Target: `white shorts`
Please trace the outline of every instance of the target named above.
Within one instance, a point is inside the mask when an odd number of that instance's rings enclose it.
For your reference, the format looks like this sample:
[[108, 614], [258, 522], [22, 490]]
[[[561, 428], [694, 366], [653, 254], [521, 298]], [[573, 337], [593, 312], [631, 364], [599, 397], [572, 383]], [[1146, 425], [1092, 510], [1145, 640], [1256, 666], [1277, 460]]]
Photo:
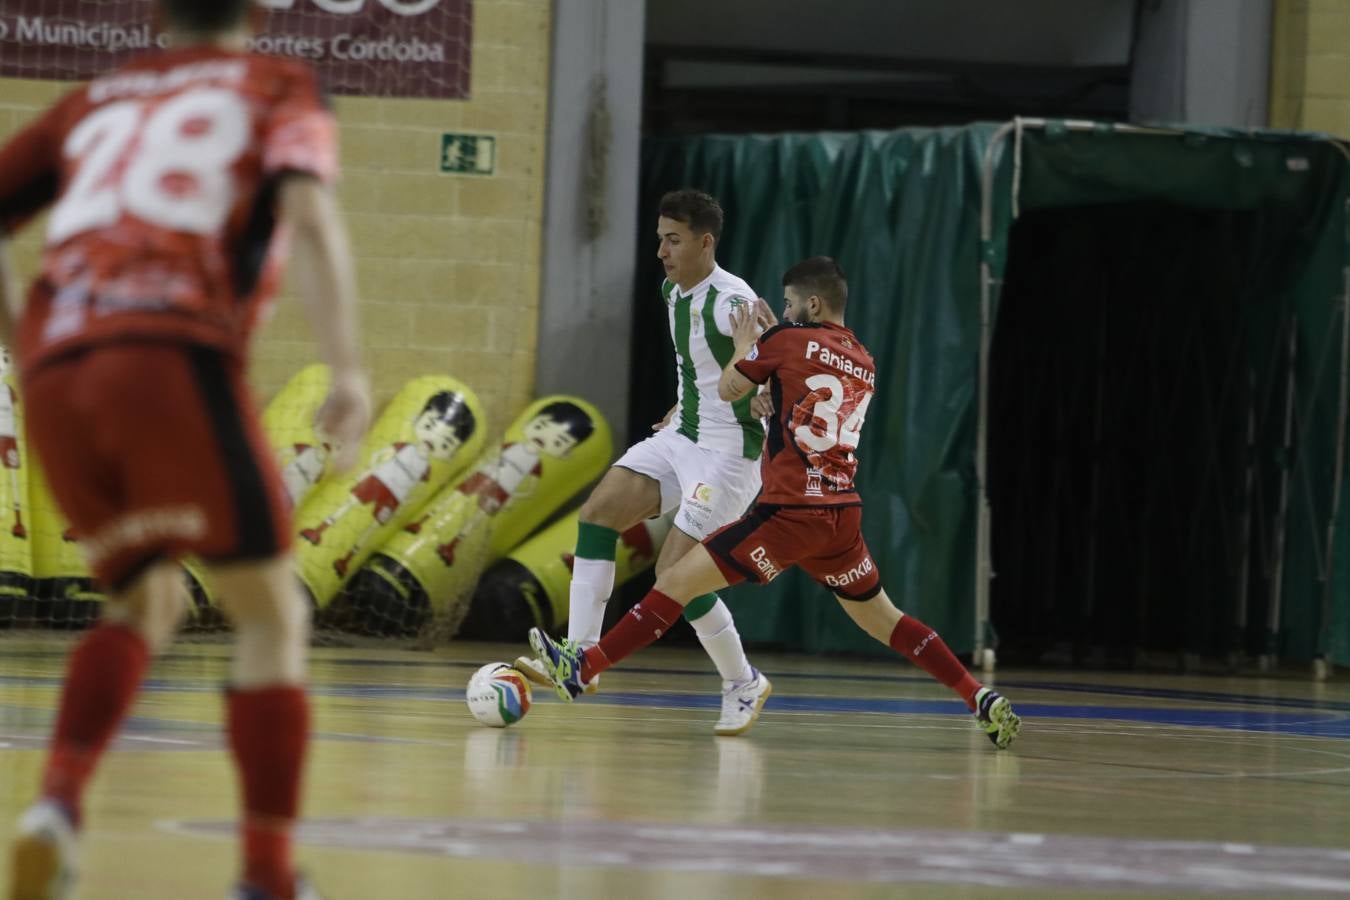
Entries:
[[614, 464], [654, 479], [660, 486], [662, 514], [677, 509], [673, 525], [699, 541], [741, 517], [759, 492], [761, 481], [759, 462], [700, 447], [673, 428], [669, 426], [633, 446]]

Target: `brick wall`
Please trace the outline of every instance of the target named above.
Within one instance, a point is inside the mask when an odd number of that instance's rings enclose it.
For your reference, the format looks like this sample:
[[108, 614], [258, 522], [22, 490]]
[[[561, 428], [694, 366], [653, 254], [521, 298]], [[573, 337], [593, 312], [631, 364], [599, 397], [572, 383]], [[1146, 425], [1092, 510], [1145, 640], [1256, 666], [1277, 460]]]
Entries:
[[[342, 127], [343, 180], [340, 195], [357, 256], [364, 344], [380, 402], [388, 398], [409, 378], [428, 373], [449, 373], [471, 386], [485, 403], [494, 432], [506, 426], [531, 398], [535, 366], [552, 0], [478, 0], [474, 3], [472, 95], [468, 101], [397, 100], [342, 97], [334, 101]], [[316, 358], [300, 305], [283, 296], [274, 318], [261, 333], [254, 357], [254, 380], [263, 398], [271, 395], [295, 372]], [[487, 132], [497, 135], [497, 168], [493, 178], [439, 174], [440, 138], [445, 131]], [[0, 79], [0, 139], [8, 135], [66, 90], [64, 84]], [[30, 227], [15, 247], [21, 271], [32, 272], [41, 230]]]
[[1330, 133], [1343, 138], [1350, 138], [1350, 0], [1276, 0], [1272, 55], [1271, 122], [1273, 127]]

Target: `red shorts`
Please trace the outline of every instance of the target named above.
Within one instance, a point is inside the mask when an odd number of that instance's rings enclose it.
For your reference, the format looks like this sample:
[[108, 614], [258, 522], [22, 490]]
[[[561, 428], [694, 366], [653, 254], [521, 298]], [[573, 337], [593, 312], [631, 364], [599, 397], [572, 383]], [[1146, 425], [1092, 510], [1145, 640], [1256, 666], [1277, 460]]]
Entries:
[[856, 505], [837, 507], [790, 507], [758, 503], [741, 519], [717, 531], [703, 543], [730, 585], [745, 580], [765, 584], [794, 564], [835, 595], [854, 600], [869, 600], [881, 591], [879, 574], [861, 533], [861, 507]]
[[363, 504], [373, 504], [372, 514], [378, 524], [385, 524], [402, 503], [389, 489], [385, 483], [372, 474], [359, 482], [351, 491], [352, 496]]
[[15, 436], [6, 435], [0, 437], [0, 462], [5, 468], [16, 469], [22, 468], [17, 440]]
[[289, 549], [292, 529], [284, 487], [272, 452], [264, 437], [240, 364], [210, 348], [166, 342], [117, 344], [88, 349], [47, 363], [25, 377], [23, 384], [27, 433], [49, 479], [54, 497], [83, 542], [94, 575], [111, 590], [126, 589], [152, 562], [194, 553], [213, 563], [271, 558]]

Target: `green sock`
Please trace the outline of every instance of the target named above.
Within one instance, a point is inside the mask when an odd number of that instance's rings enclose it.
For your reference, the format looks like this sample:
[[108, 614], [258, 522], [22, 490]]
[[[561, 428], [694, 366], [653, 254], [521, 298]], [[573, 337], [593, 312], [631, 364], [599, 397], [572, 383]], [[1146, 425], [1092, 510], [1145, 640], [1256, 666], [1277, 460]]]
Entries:
[[579, 523], [575, 556], [579, 558], [614, 562], [619, 533], [613, 529], [600, 525], [583, 522]]
[[684, 612], [684, 617], [691, 622], [704, 616], [711, 611], [718, 600], [717, 594], [709, 593], [696, 598], [686, 605]]

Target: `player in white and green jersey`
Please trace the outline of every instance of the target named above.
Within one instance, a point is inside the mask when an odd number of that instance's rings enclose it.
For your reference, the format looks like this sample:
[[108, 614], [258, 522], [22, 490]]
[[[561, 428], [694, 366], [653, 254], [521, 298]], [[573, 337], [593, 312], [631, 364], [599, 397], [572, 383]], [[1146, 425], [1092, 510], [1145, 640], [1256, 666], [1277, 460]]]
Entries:
[[[659, 256], [667, 273], [661, 292], [668, 309], [677, 378], [677, 402], [652, 436], [634, 445], [610, 469], [582, 507], [570, 595], [568, 639], [586, 648], [599, 640], [606, 603], [613, 589], [615, 550], [619, 534], [644, 519], [674, 511], [673, 525], [656, 564], [658, 574], [671, 566], [707, 536], [741, 517], [759, 491], [763, 426], [750, 410], [750, 396], [731, 404], [718, 398], [718, 382], [733, 353], [731, 310], [751, 303], [768, 326], [774, 317], [747, 283], [716, 265], [715, 249], [724, 221], [718, 201], [702, 191], [680, 190], [663, 196], [658, 218]], [[771, 691], [769, 680], [749, 664], [728, 608], [714, 593], [692, 601], [684, 612], [723, 679], [722, 713], [713, 730], [720, 735], [742, 734], [752, 726]], [[517, 661], [527, 677], [551, 685], [549, 675], [528, 657]]]
[[675, 353], [677, 401], [671, 422], [678, 432], [700, 447], [742, 457], [750, 461], [759, 460], [765, 432], [761, 421], [750, 413], [750, 396], [731, 404], [718, 398], [717, 387], [722, 370], [733, 355], [734, 346], [730, 333], [731, 312], [738, 307], [755, 302], [756, 296], [747, 282], [714, 264], [708, 276], [687, 290], [669, 279], [662, 284], [662, 294], [666, 301]]

